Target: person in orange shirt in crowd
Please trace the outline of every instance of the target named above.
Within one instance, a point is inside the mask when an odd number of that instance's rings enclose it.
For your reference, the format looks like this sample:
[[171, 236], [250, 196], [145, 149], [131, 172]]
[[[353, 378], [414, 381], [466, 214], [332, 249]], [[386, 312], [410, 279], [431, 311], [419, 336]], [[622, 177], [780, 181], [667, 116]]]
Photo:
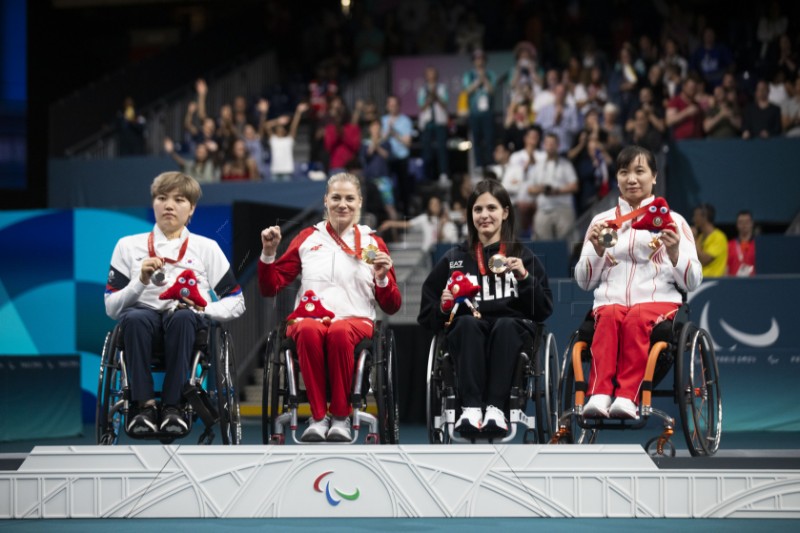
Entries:
[[743, 210], [738, 213], [736, 223], [737, 237], [728, 242], [727, 272], [729, 276], [744, 277], [750, 277], [755, 275], [755, 254], [756, 250], [754, 238], [754, 221], [751, 211]]

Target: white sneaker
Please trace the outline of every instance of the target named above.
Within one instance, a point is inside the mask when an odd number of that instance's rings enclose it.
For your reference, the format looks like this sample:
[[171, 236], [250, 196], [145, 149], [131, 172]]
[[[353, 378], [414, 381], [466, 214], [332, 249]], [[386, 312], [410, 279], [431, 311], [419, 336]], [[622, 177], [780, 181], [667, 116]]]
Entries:
[[584, 417], [593, 418], [609, 418], [609, 408], [612, 402], [611, 396], [604, 394], [596, 394], [591, 396], [589, 400], [585, 405], [582, 413]]
[[301, 437], [301, 441], [306, 442], [320, 442], [325, 440], [330, 426], [330, 418], [326, 415], [322, 420], [316, 420], [309, 417], [309, 426], [304, 432]]
[[617, 397], [611, 406], [609, 412], [609, 416], [613, 418], [626, 419], [637, 419], [639, 418], [636, 405], [632, 400], [621, 397]]
[[330, 428], [327, 433], [326, 437], [327, 441], [336, 442], [348, 442], [352, 440], [351, 431], [351, 421], [349, 417], [343, 418], [341, 419], [334, 417], [331, 422]]
[[458, 431], [480, 431], [483, 417], [481, 408], [475, 407], [464, 407], [462, 410], [462, 414], [456, 423], [454, 429]]
[[508, 431], [508, 426], [504, 416], [504, 412], [495, 406], [489, 405], [486, 409], [482, 424], [482, 431], [490, 431], [497, 430]]

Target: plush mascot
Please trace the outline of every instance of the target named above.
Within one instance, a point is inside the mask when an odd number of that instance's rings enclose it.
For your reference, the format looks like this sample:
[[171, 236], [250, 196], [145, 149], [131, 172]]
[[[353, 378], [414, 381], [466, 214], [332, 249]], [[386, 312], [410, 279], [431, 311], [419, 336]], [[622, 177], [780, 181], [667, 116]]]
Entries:
[[642, 218], [632, 224], [633, 228], [639, 230], [647, 230], [653, 232], [660, 232], [668, 226], [674, 222], [670, 215], [670, 209], [665, 199], [661, 197], [656, 197], [650, 205], [648, 205]]
[[444, 312], [450, 311], [449, 319], [444, 326], [449, 326], [452, 322], [458, 309], [460, 303], [464, 303], [471, 311], [476, 318], [481, 318], [481, 314], [472, 300], [480, 291], [480, 286], [472, 283], [467, 276], [460, 271], [454, 271], [449, 278], [446, 288], [453, 294], [454, 299], [448, 301], [443, 304], [442, 308]]
[[185, 298], [187, 298], [199, 307], [204, 308], [207, 306], [207, 301], [201, 295], [198, 288], [198, 283], [195, 275], [193, 271], [187, 269], [180, 273], [172, 286], [159, 295], [159, 299], [164, 300], [173, 299], [183, 303]]
[[298, 306], [287, 318], [287, 324], [290, 325], [300, 320], [307, 319], [313, 319], [320, 320], [324, 325], [329, 326], [334, 317], [334, 313], [324, 307], [319, 297], [315, 294], [313, 290], [307, 290], [300, 299]]

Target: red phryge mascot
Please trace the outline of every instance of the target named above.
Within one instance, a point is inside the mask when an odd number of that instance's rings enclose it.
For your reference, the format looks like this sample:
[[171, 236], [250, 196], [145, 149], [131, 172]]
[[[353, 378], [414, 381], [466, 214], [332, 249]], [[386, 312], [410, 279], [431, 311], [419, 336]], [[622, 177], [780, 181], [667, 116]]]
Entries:
[[207, 306], [207, 301], [201, 295], [198, 288], [198, 284], [194, 271], [186, 269], [178, 275], [177, 279], [173, 285], [159, 295], [159, 299], [164, 300], [174, 299], [182, 303], [186, 297], [199, 307], [204, 308]]
[[665, 199], [657, 196], [647, 208], [641, 219], [632, 224], [632, 228], [639, 230], [647, 230], [653, 232], [659, 232], [674, 222], [670, 214], [670, 209]]
[[287, 324], [290, 325], [297, 321], [304, 319], [316, 319], [321, 321], [324, 325], [329, 326], [334, 317], [334, 313], [324, 307], [319, 297], [315, 294], [313, 290], [307, 290], [300, 299], [298, 306], [287, 318]]
[[450, 315], [448, 320], [445, 324], [446, 327], [452, 323], [460, 303], [464, 303], [471, 311], [476, 318], [481, 318], [481, 314], [472, 300], [480, 291], [480, 286], [473, 284], [466, 275], [459, 271], [454, 271], [449, 278], [446, 288], [453, 294], [454, 299], [446, 301], [442, 307], [444, 312], [450, 311]]

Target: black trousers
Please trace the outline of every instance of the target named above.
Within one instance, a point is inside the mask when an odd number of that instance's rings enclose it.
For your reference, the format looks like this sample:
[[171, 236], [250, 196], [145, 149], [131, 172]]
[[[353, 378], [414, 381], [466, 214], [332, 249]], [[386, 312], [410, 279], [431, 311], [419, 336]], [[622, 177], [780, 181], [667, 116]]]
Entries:
[[408, 173], [409, 158], [404, 158], [400, 159], [394, 158], [390, 158], [388, 163], [389, 171], [396, 179], [396, 189], [395, 200], [398, 211], [407, 215], [409, 215], [410, 199], [414, 192], [414, 184], [413, 177]]
[[154, 341], [158, 336], [163, 336], [164, 344], [165, 373], [162, 394], [162, 405], [180, 405], [183, 386], [188, 381], [193, 348], [197, 330], [207, 325], [207, 319], [188, 309], [177, 310], [173, 313], [161, 313], [150, 308], [134, 307], [127, 311], [121, 319], [125, 349], [124, 358], [127, 370], [132, 402], [142, 402], [155, 398], [151, 366]]
[[503, 408], [509, 397], [513, 376], [520, 352], [523, 350], [527, 334], [534, 335], [534, 327], [532, 322], [516, 318], [505, 317], [492, 320], [478, 319], [470, 315], [464, 315], [455, 319], [447, 335], [447, 340], [450, 352], [454, 359], [459, 388], [459, 394], [463, 407], [480, 407], [484, 404]]

